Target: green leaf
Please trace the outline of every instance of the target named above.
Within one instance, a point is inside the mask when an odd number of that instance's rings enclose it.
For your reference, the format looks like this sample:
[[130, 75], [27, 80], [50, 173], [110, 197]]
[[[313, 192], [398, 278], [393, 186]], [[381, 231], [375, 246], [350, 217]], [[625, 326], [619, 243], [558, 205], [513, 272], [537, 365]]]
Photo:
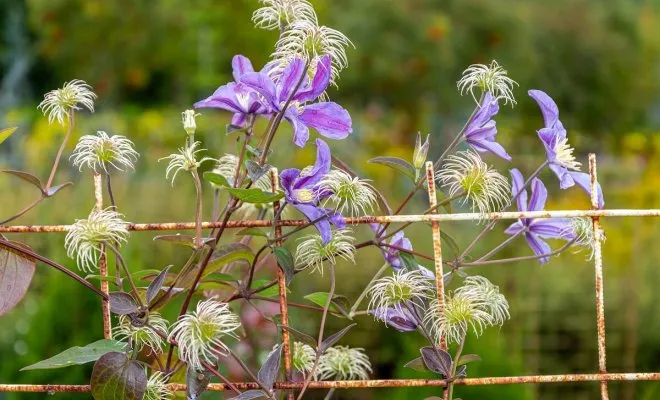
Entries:
[[98, 360], [103, 355], [109, 352], [115, 352], [124, 351], [126, 347], [126, 343], [119, 342], [114, 340], [106, 339], [102, 339], [82, 347], [78, 346], [70, 348], [52, 357], [22, 368], [21, 371], [29, 370], [48, 369], [53, 369], [66, 367], [74, 365], [80, 365]]
[[18, 129], [17, 127], [12, 127], [8, 128], [5, 128], [1, 130], [0, 131], [0, 144], [2, 143]]
[[160, 272], [160, 270], [156, 269], [145, 269], [147, 270], [143, 270], [135, 272], [131, 274], [131, 277], [137, 280], [143, 280], [152, 281]]
[[95, 400], [142, 400], [146, 391], [147, 381], [146, 370], [139, 362], [129, 359], [126, 354], [118, 352], [111, 352], [105, 354], [97, 360], [94, 366], [91, 379], [91, 393]]
[[290, 285], [295, 273], [293, 257], [289, 250], [283, 247], [274, 247], [273, 252], [277, 259], [279, 267], [282, 268], [285, 275], [286, 283], [287, 286]]
[[230, 187], [232, 186], [227, 180], [225, 177], [217, 173], [216, 173], [208, 171], [203, 173], [203, 178], [207, 181], [213, 184], [224, 187]]
[[429, 370], [426, 366], [421, 356], [410, 361], [403, 366], [417, 371], [422, 372], [430, 371]]
[[417, 270], [419, 269], [419, 265], [415, 259], [414, 255], [411, 254], [403, 251], [398, 251], [398, 255], [403, 265], [406, 270], [411, 271]]
[[476, 354], [466, 354], [461, 356], [457, 362], [457, 366], [459, 366], [467, 364], [471, 362], [481, 361], [482, 360], [480, 356]]
[[204, 277], [216, 271], [224, 265], [240, 260], [243, 260], [250, 265], [254, 259], [254, 255], [250, 247], [241, 243], [231, 243], [227, 244], [219, 245], [215, 250], [205, 270]]
[[[0, 246], [0, 316], [10, 311], [22, 300], [28, 289], [35, 271], [36, 261], [12, 249]], [[17, 242], [11, 243], [29, 250], [31, 249], [27, 246]]]
[[254, 204], [271, 203], [276, 201], [284, 197], [284, 193], [281, 191], [276, 192], [278, 193], [268, 192], [255, 188], [246, 189], [238, 188], [227, 188], [227, 191], [235, 197], [242, 201], [246, 203]]
[[[329, 293], [323, 292], [316, 292], [308, 295], [304, 296], [304, 298], [316, 304], [321, 307], [325, 307], [326, 305]], [[344, 296], [335, 296], [330, 304], [329, 310], [333, 311], [342, 315], [346, 315], [346, 311], [338, 303], [335, 299], [343, 297]]]
[[86, 280], [95, 279], [93, 280], [106, 281], [111, 283], [115, 283], [116, 277], [114, 276], [108, 276], [89, 274], [91, 275], [87, 275], [83, 278]]
[[320, 348], [321, 352], [325, 352], [329, 348], [339, 341], [350, 329], [357, 325], [357, 323], [354, 323], [344, 328], [332, 335], [326, 338], [321, 344]]
[[293, 336], [301, 342], [309, 345], [313, 347], [317, 347], [317, 340], [310, 336], [305, 333], [302, 332], [289, 326], [288, 327], [284, 327], [280, 325], [279, 326], [280, 328], [286, 330]]
[[13, 170], [0, 170], [2, 172], [12, 175], [29, 183], [36, 187], [44, 194], [43, 186], [39, 178], [35, 176], [25, 172]]
[[453, 237], [443, 231], [440, 231], [440, 235], [441, 237], [442, 243], [446, 245], [453, 254], [455, 256], [459, 254], [459, 248], [456, 242], [453, 238]]
[[407, 161], [397, 157], [377, 157], [367, 161], [370, 163], [374, 163], [384, 165], [394, 169], [410, 179], [415, 183], [415, 170], [414, 166]]
[[258, 228], [245, 228], [235, 233], [235, 235], [240, 236], [251, 236], [268, 237], [268, 234], [262, 230]]
[[272, 166], [268, 164], [261, 166], [257, 163], [253, 161], [248, 159], [245, 163], [249, 178], [254, 182], [256, 182], [263, 176], [271, 170]]
[[231, 135], [229, 134], [236, 133], [245, 132], [245, 128], [243, 128], [243, 127], [230, 124], [227, 124], [226, 127], [226, 135]]
[[[279, 295], [279, 286], [276, 284], [255, 294], [264, 297], [274, 297]], [[273, 281], [266, 279], [260, 279], [252, 281], [252, 287], [257, 289], [268, 284]]]

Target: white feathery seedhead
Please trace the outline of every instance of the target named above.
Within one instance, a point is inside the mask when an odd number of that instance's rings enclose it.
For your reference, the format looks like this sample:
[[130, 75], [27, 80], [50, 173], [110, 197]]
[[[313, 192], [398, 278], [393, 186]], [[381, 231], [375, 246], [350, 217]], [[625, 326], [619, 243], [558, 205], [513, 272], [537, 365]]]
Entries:
[[[234, 186], [235, 185], [234, 181], [239, 163], [239, 157], [232, 154], [225, 154], [218, 159], [212, 172], [220, 175], [224, 177], [230, 185]], [[265, 191], [272, 191], [272, 184], [268, 174], [263, 174], [252, 186]], [[221, 189], [221, 187], [211, 184], [215, 187]]]
[[308, 73], [313, 76], [318, 62], [324, 55], [330, 55], [332, 63], [330, 82], [336, 85], [340, 71], [348, 66], [348, 61], [346, 53], [346, 47], [350, 46], [354, 47], [353, 43], [340, 31], [324, 26], [319, 26], [316, 22], [305, 20], [298, 20], [289, 25], [289, 29], [282, 33], [276, 45], [275, 51], [272, 55], [273, 61], [269, 64], [272, 68], [270, 73], [278, 76], [293, 58], [297, 57], [309, 62]]
[[457, 82], [457, 86], [462, 96], [466, 92], [470, 93], [477, 104], [480, 103], [474, 93], [474, 89], [477, 88], [484, 92], [491, 92], [496, 98], [504, 100], [504, 104], [510, 103], [512, 106], [516, 104], [512, 91], [514, 85], [518, 86], [517, 82], [507, 76], [507, 71], [502, 68], [494, 59], [489, 65], [479, 64], [474, 64], [468, 67], [463, 73], [461, 79]]
[[216, 362], [219, 356], [225, 356], [230, 353], [222, 339], [227, 335], [236, 337], [234, 331], [241, 326], [239, 317], [230, 310], [227, 304], [210, 299], [198, 303], [195, 311], [182, 316], [172, 325], [172, 329], [168, 339], [177, 341], [179, 351], [179, 357], [191, 367], [197, 370], [203, 369], [201, 362], [204, 361], [212, 364]]
[[203, 163], [207, 161], [217, 161], [210, 157], [204, 157], [200, 160], [198, 162], [196, 158], [198, 152], [206, 151], [206, 149], [196, 149], [202, 143], [198, 142], [193, 143], [185, 146], [178, 149], [179, 153], [172, 154], [166, 157], [164, 157], [158, 160], [159, 162], [163, 160], [170, 160], [166, 172], [166, 179], [170, 179], [170, 174], [172, 174], [171, 180], [172, 186], [177, 175], [181, 170], [186, 171], [190, 171], [199, 167]]
[[[594, 256], [596, 243], [597, 241], [604, 242], [606, 238], [604, 230], [600, 229], [596, 235], [593, 228], [593, 223], [591, 219], [584, 217], [579, 217], [577, 218], [572, 218], [570, 226], [565, 233], [567, 235], [574, 235], [576, 239], [575, 240], [574, 246], [580, 247], [588, 249], [588, 253], [587, 260], [592, 260]], [[578, 253], [580, 251], [579, 247], [577, 251]]]
[[87, 272], [91, 272], [97, 268], [97, 264], [101, 253], [101, 245], [104, 243], [122, 243], [126, 242], [128, 236], [127, 223], [123, 219], [123, 215], [115, 211], [111, 207], [103, 210], [98, 210], [94, 209], [89, 215], [87, 219], [78, 220], [72, 225], [65, 238], [65, 246], [67, 254], [70, 258], [76, 258], [78, 267], [82, 270]]
[[69, 82], [65, 82], [62, 88], [53, 90], [44, 94], [44, 99], [37, 107], [47, 116], [50, 124], [56, 119], [60, 124], [64, 124], [65, 117], [69, 117], [70, 113], [74, 110], [80, 110], [82, 107], [87, 108], [90, 112], [94, 112], [94, 101], [97, 97], [90, 86], [84, 81], [75, 79]]
[[252, 16], [252, 20], [256, 27], [263, 29], [270, 30], [278, 29], [285, 32], [289, 25], [297, 21], [308, 21], [317, 25], [317, 17], [313, 7], [307, 0], [260, 0], [262, 7], [254, 11]]
[[109, 173], [111, 167], [119, 171], [134, 170], [134, 164], [140, 155], [134, 149], [134, 145], [132, 141], [121, 135], [117, 135], [109, 136], [105, 131], [98, 131], [96, 135], [85, 135], [80, 138], [70, 158], [74, 166], [79, 168], [81, 172], [84, 166], [96, 173]]
[[[125, 340], [129, 342], [134, 350], [140, 351], [145, 347], [149, 348], [153, 354], [157, 354], [161, 353], [164, 342], [162, 337], [157, 332], [167, 335], [168, 329], [167, 321], [157, 312], [150, 312], [145, 325], [134, 325], [129, 316], [123, 315], [119, 317], [119, 324], [113, 328], [113, 335], [116, 339], [121, 341]], [[155, 328], [158, 332], [154, 331]]]
[[451, 197], [461, 194], [465, 194], [463, 204], [469, 200], [472, 204], [472, 210], [483, 215], [501, 209], [509, 200], [510, 187], [506, 178], [494, 169], [488, 166], [475, 151], [459, 151], [456, 155], [450, 155], [440, 171], [436, 175], [438, 182], [447, 187]]
[[157, 371], [152, 373], [148, 380], [143, 400], [167, 400], [173, 398], [174, 394], [167, 386], [167, 378], [161, 371]]
[[339, 380], [364, 380], [368, 379], [372, 369], [369, 359], [362, 348], [351, 348], [347, 346], [335, 346], [329, 348], [320, 358], [318, 366], [318, 375], [321, 380], [326, 380], [332, 378]]
[[[429, 299], [434, 297], [434, 291], [435, 287], [432, 280], [427, 277], [420, 270], [406, 271], [402, 269], [397, 271], [392, 275], [381, 278], [375, 281], [369, 291], [370, 301], [368, 307], [369, 311], [391, 307], [402, 311], [407, 304], [412, 304], [423, 309], [425, 300]], [[374, 313], [375, 317], [384, 316], [383, 313]]]
[[499, 294], [499, 289], [483, 277], [472, 277], [465, 280], [466, 284], [458, 289], [452, 294], [445, 297], [444, 306], [440, 306], [437, 299], [430, 304], [424, 322], [429, 328], [436, 341], [439, 342], [444, 335], [449, 343], [459, 343], [471, 328], [476, 336], [480, 336], [485, 328], [492, 326], [500, 326], [509, 318], [508, 303], [503, 295]]
[[305, 376], [311, 372], [316, 357], [316, 353], [314, 349], [310, 346], [306, 344], [297, 341], [293, 343], [292, 356], [292, 364], [295, 369], [300, 372]]
[[373, 187], [368, 182], [370, 181], [354, 177], [342, 170], [334, 169], [324, 176], [324, 177], [318, 184], [320, 196], [331, 194], [326, 199], [324, 203], [334, 203], [335, 209], [343, 215], [349, 215], [353, 217], [370, 214], [373, 210], [376, 200], [376, 195]]
[[317, 234], [308, 235], [300, 239], [301, 241], [297, 248], [295, 257], [296, 269], [301, 270], [311, 268], [313, 272], [319, 270], [322, 274], [324, 261], [327, 261], [334, 265], [339, 258], [355, 263], [354, 257], [356, 250], [354, 244], [355, 238], [351, 235], [352, 231], [348, 228], [335, 230], [330, 241], [324, 245], [321, 237]]

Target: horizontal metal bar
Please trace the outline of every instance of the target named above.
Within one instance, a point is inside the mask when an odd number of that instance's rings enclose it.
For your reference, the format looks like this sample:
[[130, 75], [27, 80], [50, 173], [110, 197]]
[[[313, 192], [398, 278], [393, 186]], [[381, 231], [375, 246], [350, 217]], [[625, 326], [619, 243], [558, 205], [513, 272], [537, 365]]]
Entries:
[[[534, 384], [581, 382], [624, 381], [660, 381], [660, 373], [612, 373], [602, 374], [596, 373], [593, 374], [541, 375], [500, 377], [466, 378], [457, 380], [455, 384], [468, 386], [487, 385]], [[321, 389], [338, 388], [342, 389], [361, 388], [408, 387], [436, 386], [441, 387], [446, 385], [446, 381], [439, 379], [389, 379], [385, 380], [356, 380], [334, 381], [316, 381], [309, 384], [309, 389]], [[90, 385], [22, 385], [0, 384], [0, 392], [87, 392], [91, 390]], [[303, 382], [292, 382], [290, 383], [275, 383], [275, 389], [301, 389]], [[239, 389], [243, 390], [259, 388], [258, 384], [251, 382], [238, 382], [233, 384]], [[213, 383], [209, 385], [209, 390], [220, 391], [229, 389], [226, 384]], [[182, 384], [169, 384], [169, 389], [176, 391], [185, 391], [186, 386]]]
[[[608, 210], [570, 210], [492, 213], [487, 214], [471, 213], [443, 214], [409, 215], [375, 216], [370, 216], [351, 218], [345, 218], [346, 223], [351, 224], [386, 223], [458, 221], [491, 220], [529, 218], [563, 218], [586, 217], [660, 217], [660, 209], [610, 209]], [[195, 222], [170, 222], [168, 223], [134, 223], [128, 224], [128, 231], [157, 231], [180, 230], [195, 230]], [[23, 226], [0, 226], [0, 233], [40, 233], [67, 232], [72, 225], [25, 225]], [[239, 220], [228, 222], [226, 228], [267, 227], [272, 225], [272, 220]], [[300, 226], [309, 223], [307, 220], [299, 219], [280, 220], [280, 226]], [[216, 228], [223, 226], [223, 222], [202, 222], [203, 229]]]

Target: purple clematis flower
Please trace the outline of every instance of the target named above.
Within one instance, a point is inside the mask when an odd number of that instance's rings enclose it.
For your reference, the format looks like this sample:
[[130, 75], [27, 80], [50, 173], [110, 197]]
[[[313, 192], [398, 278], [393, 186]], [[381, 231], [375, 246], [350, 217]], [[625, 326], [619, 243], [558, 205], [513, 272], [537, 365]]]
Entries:
[[498, 99], [493, 96], [490, 92], [487, 92], [478, 110], [468, 124], [464, 134], [466, 142], [475, 150], [479, 152], [489, 152], [498, 156], [508, 161], [511, 161], [511, 157], [501, 145], [494, 140], [497, 133], [496, 122], [492, 119], [499, 111]]
[[[292, 124], [294, 131], [294, 142], [298, 147], [303, 147], [309, 138], [309, 127], [313, 128], [326, 138], [335, 139], [345, 139], [352, 131], [352, 122], [349, 113], [335, 102], [324, 102], [310, 103], [318, 98], [326, 89], [330, 82], [331, 70], [331, 61], [330, 56], [325, 56], [317, 63], [315, 75], [311, 81], [306, 77], [305, 64], [300, 58], [294, 58], [284, 70], [276, 84], [267, 73], [248, 72], [241, 76], [241, 82], [259, 92], [268, 102], [270, 107], [276, 112], [281, 112], [290, 97], [291, 101], [285, 110], [284, 117]], [[300, 81], [300, 86], [296, 89]]]
[[417, 320], [407, 308], [403, 307], [390, 307], [384, 308], [383, 307], [368, 311], [377, 318], [385, 323], [389, 326], [394, 328], [402, 332], [415, 331], [418, 325]]
[[241, 77], [247, 73], [253, 73], [254, 69], [249, 59], [241, 55], [235, 55], [232, 60], [233, 74], [235, 81], [219, 87], [211, 96], [194, 104], [194, 108], [218, 108], [233, 112], [232, 125], [241, 126], [245, 124], [248, 115], [266, 115], [271, 113], [262, 96], [252, 88], [240, 82]]
[[[573, 155], [573, 150], [568, 143], [566, 131], [558, 117], [559, 117], [558, 107], [551, 97], [542, 91], [538, 90], [531, 90], [527, 93], [539, 104], [544, 121], [545, 127], [538, 131], [538, 135], [542, 142], [546, 150], [549, 167], [559, 179], [561, 188], [564, 189], [570, 188], [576, 184], [589, 194], [591, 193], [590, 188], [590, 178], [589, 174], [578, 171], [580, 163], [576, 161]], [[604, 206], [604, 198], [600, 184], [596, 182], [598, 195], [598, 207], [602, 209]]]
[[[379, 246], [386, 262], [390, 264], [395, 271], [397, 271], [404, 267], [399, 255], [400, 251], [398, 249], [386, 246]], [[399, 231], [390, 238], [389, 244], [407, 250], [414, 250], [411, 242], [405, 235], [403, 231]], [[435, 276], [434, 272], [421, 265], [420, 264], [419, 269], [426, 277], [433, 279]], [[382, 228], [382, 224], [369, 224], [369, 225], [376, 235]], [[384, 230], [379, 237], [379, 239], [387, 234]]]
[[330, 170], [331, 162], [331, 156], [330, 151], [327, 145], [324, 141], [317, 139], [317, 158], [314, 166], [308, 169], [302, 171], [298, 169], [285, 169], [280, 175], [281, 185], [284, 191], [287, 202], [304, 214], [310, 221], [314, 221], [320, 218], [326, 217], [314, 223], [320, 234], [324, 245], [331, 239], [331, 232], [330, 223], [339, 228], [343, 228], [345, 224], [343, 217], [332, 209], [324, 208], [318, 206], [318, 201], [330, 194], [319, 189], [317, 185]]
[[[550, 238], [571, 240], [574, 236], [569, 219], [565, 218], [544, 219], [522, 218], [508, 227], [504, 232], [510, 235], [514, 235], [523, 234], [528, 244], [536, 256], [541, 256], [551, 252], [551, 247], [541, 238]], [[523, 188], [524, 182], [522, 174], [516, 168], [510, 171], [512, 178], [512, 192], [514, 196], [517, 194], [517, 206], [519, 211], [543, 211], [547, 198], [547, 191], [542, 181], [537, 178], [533, 179], [531, 185], [531, 196], [528, 203], [527, 194], [527, 190]], [[549, 256], [538, 258], [541, 264], [549, 262]]]

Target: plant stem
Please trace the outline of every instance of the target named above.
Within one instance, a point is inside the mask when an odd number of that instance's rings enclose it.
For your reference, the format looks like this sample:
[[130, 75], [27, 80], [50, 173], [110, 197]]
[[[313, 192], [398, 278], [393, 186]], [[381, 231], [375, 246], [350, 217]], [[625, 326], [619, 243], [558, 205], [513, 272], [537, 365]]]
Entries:
[[312, 368], [306, 378], [300, 393], [297, 398], [297, 400], [301, 400], [303, 395], [316, 372], [320, 358], [322, 354], [321, 350], [323, 341], [325, 325], [328, 313], [335, 290], [335, 270], [334, 265], [331, 261], [329, 264], [330, 276], [330, 289], [323, 312], [320, 325], [315, 360]]
[[43, 195], [28, 205], [16, 214], [2, 221], [0, 221], [0, 225], [2, 225], [10, 222], [20, 217], [32, 209], [37, 205], [44, 200], [45, 197]]
[[196, 209], [195, 218], [196, 228], [195, 245], [197, 249], [201, 248], [202, 244], [202, 187], [200, 178], [196, 168], [195, 168], [190, 171], [192, 171], [193, 179], [195, 184], [196, 194]]
[[[106, 180], [106, 184], [108, 195], [112, 209], [116, 212], [117, 208], [112, 188], [110, 173], [105, 173]], [[115, 259], [115, 283], [118, 288], [123, 289], [122, 286], [121, 276], [117, 259]], [[115, 247], [119, 248], [119, 244], [116, 240], [114, 243]]]
[[250, 369], [238, 356], [233, 350], [229, 349], [231, 356], [238, 362], [241, 367], [250, 377], [254, 382], [256, 382], [265, 393], [268, 398], [274, 399], [273, 395], [271, 390], [265, 387], [259, 380]]
[[219, 373], [213, 366], [208, 363], [204, 361], [201, 361], [202, 366], [207, 370], [217, 377], [224, 383], [228, 385], [231, 390], [240, 395], [240, 390], [228, 379]]
[[542, 255], [526, 256], [509, 258], [492, 260], [484, 261], [478, 261], [462, 263], [458, 263], [457, 265], [459, 268], [466, 267], [471, 267], [511, 263], [520, 261], [533, 260], [552, 256], [560, 253], [575, 243], [576, 239], [566, 242], [563, 246], [556, 250]]
[[58, 151], [45, 188], [46, 192], [51, 186], [60, 161], [61, 156], [66, 145], [73, 130], [74, 126], [74, 115], [75, 111], [71, 110], [68, 115], [68, 127], [67, 131]]
[[478, 259], [477, 261], [481, 261], [486, 260], [501, 250], [509, 244], [521, 234], [525, 231], [523, 230], [520, 231], [512, 235], [505, 240], [499, 245], [483, 256]]
[[35, 259], [44, 263], [64, 273], [92, 291], [104, 299], [108, 299], [107, 295], [90, 283], [67, 268], [53, 261], [15, 243], [4, 239], [0, 237], [0, 246], [6, 247], [24, 255]]
[[356, 301], [349, 311], [349, 319], [355, 316], [355, 314], [359, 306], [366, 296], [369, 290], [373, 285], [376, 280], [389, 268], [389, 263], [385, 262], [380, 268], [373, 276]]
[[324, 398], [324, 400], [330, 400], [334, 394], [336, 388], [331, 388], [328, 392]]
[[115, 255], [115, 256], [122, 268], [131, 287], [135, 300], [139, 302], [141, 306], [144, 306], [143, 302], [139, 295], [139, 292], [132, 277], [128, 268], [119, 250], [112, 244], [108, 242], [104, 242], [104, 245], [108, 247]]
[[461, 356], [464, 346], [466, 339], [467, 330], [464, 330], [462, 336], [460, 343], [459, 341], [459, 346], [455, 354], [453, 363], [452, 364], [452, 370], [451, 377], [449, 377], [448, 388], [448, 399], [453, 400], [453, 396], [454, 382], [459, 360]]

